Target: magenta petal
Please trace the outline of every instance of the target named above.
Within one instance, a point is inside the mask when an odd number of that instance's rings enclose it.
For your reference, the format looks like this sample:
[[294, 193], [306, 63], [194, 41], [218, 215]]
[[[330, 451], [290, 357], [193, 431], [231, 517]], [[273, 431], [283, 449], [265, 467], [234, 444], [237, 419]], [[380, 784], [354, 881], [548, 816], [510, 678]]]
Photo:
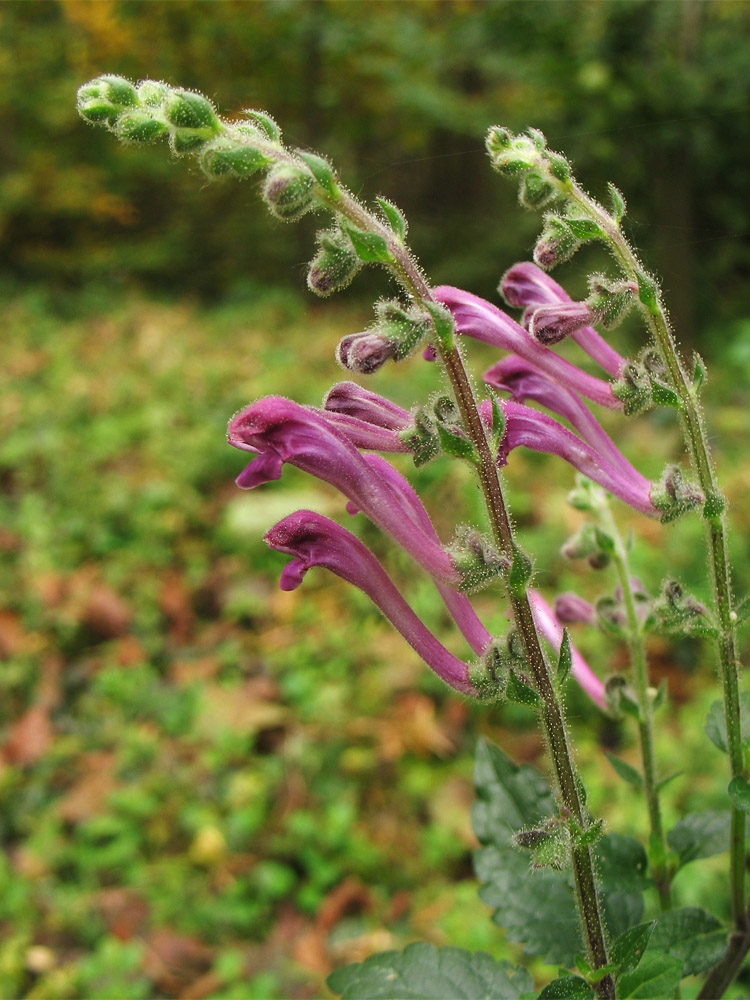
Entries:
[[466, 695], [475, 695], [476, 691], [470, 682], [468, 665], [449, 652], [428, 630], [406, 602], [374, 555], [354, 536], [336, 523], [312, 511], [298, 511], [279, 522], [266, 533], [266, 541], [270, 547], [294, 556], [292, 576], [295, 581], [301, 578], [301, 566], [307, 569], [318, 564], [356, 586], [368, 595], [433, 671], [454, 689]]
[[[530, 590], [529, 597], [536, 625], [539, 631], [550, 644], [555, 651], [559, 652], [563, 635], [563, 628], [556, 619], [551, 609], [542, 596], [536, 590]], [[583, 657], [571, 643], [572, 661], [572, 675], [587, 695], [601, 708], [606, 710], [606, 701], [604, 685], [591, 669]]]
[[235, 480], [237, 486], [243, 489], [250, 489], [268, 482], [280, 480], [283, 464], [281, 458], [273, 453], [258, 454], [245, 468]]
[[283, 568], [280, 578], [280, 589], [283, 591], [292, 591], [296, 589], [300, 586], [309, 567], [302, 559], [295, 558]]
[[453, 315], [458, 332], [519, 355], [562, 384], [599, 404], [612, 409], [622, 409], [622, 404], [614, 395], [610, 384], [583, 371], [536, 341], [521, 326], [491, 303], [468, 292], [449, 286], [440, 286], [434, 290], [435, 298], [448, 307]]

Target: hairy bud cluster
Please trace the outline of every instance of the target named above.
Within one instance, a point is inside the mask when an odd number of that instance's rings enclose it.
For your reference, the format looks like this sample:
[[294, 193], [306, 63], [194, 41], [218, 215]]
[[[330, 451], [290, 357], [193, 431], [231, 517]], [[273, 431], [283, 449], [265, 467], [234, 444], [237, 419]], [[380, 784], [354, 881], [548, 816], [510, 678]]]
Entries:
[[363, 265], [354, 250], [350, 239], [337, 225], [332, 229], [318, 233], [317, 240], [319, 249], [308, 270], [307, 283], [311, 291], [321, 296], [327, 296], [347, 286]]
[[697, 486], [685, 478], [680, 468], [674, 465], [669, 465], [664, 471], [659, 481], [654, 486], [651, 492], [651, 500], [654, 505], [661, 513], [661, 522], [666, 523], [671, 522], [683, 514], [699, 507], [704, 503], [705, 497]]
[[456, 531], [455, 539], [449, 550], [454, 565], [461, 575], [460, 589], [464, 592], [473, 592], [493, 582], [510, 568], [510, 561], [498, 552], [496, 547], [491, 540], [476, 529], [466, 526], [460, 526]]
[[610, 539], [592, 522], [586, 521], [578, 531], [565, 542], [561, 549], [561, 554], [567, 559], [586, 559], [592, 569], [602, 569], [609, 565], [611, 558], [611, 550]]
[[655, 602], [653, 609], [658, 628], [670, 634], [709, 637], [717, 636], [718, 631], [707, 608], [691, 594], [686, 594], [679, 582], [673, 579], [668, 579], [663, 584], [661, 597]]
[[382, 300], [375, 305], [376, 317], [373, 325], [364, 332], [345, 336], [338, 345], [336, 355], [338, 362], [346, 369], [366, 374], [376, 371], [388, 360], [401, 361], [413, 353], [433, 329], [429, 314], [418, 306], [407, 306], [396, 300]]

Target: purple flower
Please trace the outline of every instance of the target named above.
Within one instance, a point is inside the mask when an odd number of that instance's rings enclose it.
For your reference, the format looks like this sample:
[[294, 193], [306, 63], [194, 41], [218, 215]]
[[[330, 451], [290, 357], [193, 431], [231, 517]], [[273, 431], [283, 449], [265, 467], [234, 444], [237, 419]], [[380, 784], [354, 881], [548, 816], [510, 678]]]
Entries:
[[[563, 636], [563, 631], [562, 627], [544, 598], [535, 590], [529, 590], [529, 597], [536, 625], [538, 630], [554, 649], [559, 651]], [[601, 708], [606, 710], [606, 701], [604, 685], [600, 679], [596, 676], [576, 648], [571, 643], [572, 661], [572, 675], [587, 695]]]
[[524, 324], [530, 333], [544, 346], [550, 346], [560, 342], [570, 336], [572, 337], [580, 330], [595, 321], [596, 316], [592, 309], [584, 302], [570, 302], [536, 307], [529, 311], [528, 324], [524, 314]]
[[281, 397], [270, 396], [257, 401], [233, 417], [228, 427], [228, 440], [232, 446], [258, 454], [236, 480], [240, 487], [246, 489], [280, 478], [283, 464], [289, 463], [335, 487], [410, 554], [434, 579], [454, 585], [460, 585], [460, 577], [450, 557], [437, 540], [437, 535], [425, 531], [426, 513], [417, 515], [413, 502], [406, 498], [411, 488], [404, 478], [382, 458], [362, 455], [353, 444], [318, 411]]
[[342, 382], [334, 385], [327, 394], [323, 403], [323, 412], [327, 421], [335, 427], [359, 449], [392, 452], [406, 452], [408, 447], [401, 441], [400, 433], [413, 426], [414, 421], [410, 413], [385, 398], [362, 387], [353, 382]]
[[556, 597], [554, 605], [554, 614], [558, 621], [564, 624], [582, 623], [591, 625], [596, 622], [596, 610], [588, 601], [573, 592], [566, 592]]
[[303, 510], [289, 515], [270, 529], [264, 538], [270, 547], [294, 557], [281, 574], [281, 587], [285, 590], [292, 590], [299, 586], [308, 569], [317, 565], [322, 566], [361, 589], [376, 605], [435, 673], [453, 688], [465, 695], [478, 694], [469, 680], [469, 667], [443, 647], [411, 609], [374, 555], [356, 537], [334, 522], [316, 513]]
[[365, 374], [371, 374], [393, 357], [396, 349], [395, 343], [374, 330], [370, 330], [359, 333], [350, 334], [342, 338], [336, 349], [336, 359], [342, 367], [348, 370]]
[[613, 409], [622, 409], [622, 404], [614, 395], [610, 384], [583, 371], [536, 341], [518, 324], [494, 305], [479, 297], [451, 286], [440, 286], [434, 290], [434, 297], [451, 310], [458, 332], [519, 355], [558, 382], [604, 406]]
[[628, 462], [577, 394], [549, 377], [519, 356], [510, 354], [484, 373], [483, 379], [489, 386], [509, 392], [518, 403], [529, 399], [539, 403], [568, 421], [591, 446], [623, 470], [627, 468], [637, 477], [638, 473]]
[[[521, 262], [512, 266], [501, 279], [499, 289], [506, 302], [512, 307], [525, 309], [524, 322], [531, 322], [533, 317], [540, 307], [557, 306], [570, 303], [570, 298], [561, 286], [535, 264], [531, 262]], [[612, 377], [619, 378], [627, 362], [590, 326], [584, 324], [570, 334], [573, 340]]]
[[[504, 465], [511, 450], [516, 447], [523, 446], [560, 457], [591, 479], [635, 509], [651, 516], [658, 516], [659, 512], [652, 502], [650, 497], [652, 484], [636, 470], [620, 455], [618, 460], [612, 460], [611, 455], [606, 457], [553, 419], [525, 405], [504, 399], [500, 404], [506, 419], [505, 431], [498, 453], [498, 464]], [[484, 403], [483, 408], [485, 419], [488, 414], [488, 404]]]

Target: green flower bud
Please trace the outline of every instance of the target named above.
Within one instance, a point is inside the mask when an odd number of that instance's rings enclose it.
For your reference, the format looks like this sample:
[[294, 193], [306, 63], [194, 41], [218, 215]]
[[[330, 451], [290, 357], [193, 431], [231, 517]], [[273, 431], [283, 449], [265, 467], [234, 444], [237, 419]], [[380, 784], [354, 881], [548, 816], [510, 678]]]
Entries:
[[258, 128], [267, 138], [276, 143], [280, 143], [281, 137], [281, 130], [273, 118], [264, 112], [251, 109], [244, 109], [243, 113], [250, 119], [254, 127]]
[[419, 407], [414, 415], [414, 425], [398, 434], [401, 440], [410, 452], [415, 466], [419, 467], [425, 464], [440, 454], [440, 446], [437, 432], [433, 420], [424, 407]]
[[607, 330], [613, 329], [625, 318], [632, 305], [637, 288], [634, 283], [614, 280], [609, 279], [602, 275], [593, 275], [589, 280], [590, 294], [586, 302], [596, 315], [596, 322], [600, 323]]
[[188, 129], [174, 129], [170, 134], [169, 143], [173, 153], [176, 155], [182, 155], [193, 151], [199, 148], [207, 142], [207, 137], [199, 131]]
[[285, 221], [295, 221], [315, 207], [314, 191], [316, 183], [312, 175], [307, 171], [290, 164], [279, 163], [271, 169], [267, 177], [263, 194], [268, 207], [276, 217]]
[[240, 178], [251, 177], [260, 170], [264, 169], [273, 161], [259, 149], [246, 142], [222, 137], [207, 144], [200, 155], [200, 167], [208, 177], [229, 176]]
[[138, 109], [121, 114], [115, 123], [114, 131], [118, 138], [124, 141], [135, 142], [144, 142], [151, 141], [164, 135], [170, 130], [166, 122], [158, 118], [150, 111]]
[[319, 234], [317, 238], [320, 249], [311, 263], [307, 278], [308, 287], [317, 295], [326, 296], [347, 286], [363, 265], [353, 250], [350, 241], [346, 235], [336, 228]]
[[155, 108], [162, 106], [171, 92], [171, 88], [165, 83], [149, 80], [144, 80], [138, 87], [137, 94], [140, 104]]
[[176, 89], [170, 91], [165, 103], [165, 109], [167, 120], [179, 130], [204, 130], [208, 133], [205, 138], [220, 131], [221, 125], [214, 108], [210, 101], [201, 94], [181, 89]]
[[671, 465], [666, 467], [659, 480], [651, 490], [651, 500], [654, 505], [661, 513], [661, 522], [666, 523], [670, 522], [683, 514], [700, 506], [704, 503], [705, 499], [704, 495], [696, 485], [685, 479], [679, 466]]
[[138, 99], [135, 87], [127, 80], [121, 77], [112, 75], [103, 75], [78, 89], [77, 102], [79, 114], [86, 120], [94, 124], [102, 124], [113, 125], [118, 117], [124, 110], [137, 106]]
[[395, 344], [394, 360], [401, 360], [409, 356], [431, 331], [430, 317], [426, 312], [416, 307], [405, 307], [397, 300], [381, 300], [375, 304], [376, 319], [375, 328], [386, 338]]
[[557, 192], [552, 184], [537, 170], [531, 170], [522, 179], [519, 192], [519, 200], [524, 207], [538, 209], [543, 207], [556, 197]]
[[565, 219], [555, 214], [550, 214], [545, 217], [545, 224], [541, 235], [535, 247], [533, 256], [537, 265], [544, 269], [549, 270], [558, 264], [570, 258], [578, 249], [580, 242]]
[[507, 128], [498, 126], [494, 126], [489, 129], [486, 139], [486, 149], [491, 157], [504, 154], [510, 149], [515, 135]]

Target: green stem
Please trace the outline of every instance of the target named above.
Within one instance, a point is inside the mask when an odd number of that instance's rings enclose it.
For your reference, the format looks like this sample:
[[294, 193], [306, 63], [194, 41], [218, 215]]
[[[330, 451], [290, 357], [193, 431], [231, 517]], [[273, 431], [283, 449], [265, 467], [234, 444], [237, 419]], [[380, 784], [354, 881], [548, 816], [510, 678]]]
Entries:
[[[736, 614], [733, 609], [730, 566], [727, 547], [724, 503], [715, 483], [707, 437], [698, 403], [697, 392], [687, 375], [678, 352], [659, 291], [648, 287], [652, 283], [634, 252], [609, 214], [574, 182], [570, 181], [566, 192], [576, 205], [597, 222], [605, 233], [610, 247], [628, 278], [639, 286], [642, 313], [679, 399], [679, 410], [687, 449], [706, 500], [704, 511], [716, 612], [719, 626], [718, 648], [730, 764], [732, 777], [743, 776], [745, 769], [741, 737], [738, 665], [735, 637]], [[745, 814], [731, 803], [730, 863], [730, 893], [732, 917], [736, 928], [743, 933], [748, 924], [745, 908]]]
[[[523, 642], [530, 671], [542, 704], [541, 717], [558, 787], [565, 812], [580, 830], [586, 831], [590, 824], [579, 794], [579, 782], [568, 738], [563, 712], [535, 624], [528, 595], [525, 591], [510, 596], [515, 621]], [[436, 340], [435, 346], [440, 355], [453, 390], [465, 430], [476, 451], [478, 474], [496, 543], [502, 553], [511, 559], [515, 548], [513, 530], [500, 483], [497, 467], [488, 442], [468, 375], [456, 344], [446, 345]], [[577, 899], [590, 961], [595, 970], [607, 964], [606, 941], [590, 847], [571, 836], [572, 862]], [[391, 231], [347, 194], [342, 192], [342, 197], [332, 208], [346, 216], [354, 224], [384, 237], [395, 264], [394, 269], [401, 284], [416, 300], [425, 304], [436, 305], [429, 286], [415, 262]], [[609, 1000], [615, 996], [613, 978], [608, 974], [597, 984], [596, 991], [601, 1000]]]
[[652, 875], [656, 884], [662, 912], [671, 908], [671, 877], [665, 861], [667, 851], [661, 813], [655, 763], [653, 727], [653, 702], [649, 692], [647, 658], [642, 627], [637, 614], [626, 549], [608, 503], [605, 495], [596, 511], [601, 526], [614, 541], [613, 557], [623, 597], [627, 621], [627, 641], [631, 660], [635, 694], [639, 710], [638, 724], [644, 783], [644, 792], [648, 809], [651, 832], [652, 854], [656, 854], [656, 859], [652, 864]]

